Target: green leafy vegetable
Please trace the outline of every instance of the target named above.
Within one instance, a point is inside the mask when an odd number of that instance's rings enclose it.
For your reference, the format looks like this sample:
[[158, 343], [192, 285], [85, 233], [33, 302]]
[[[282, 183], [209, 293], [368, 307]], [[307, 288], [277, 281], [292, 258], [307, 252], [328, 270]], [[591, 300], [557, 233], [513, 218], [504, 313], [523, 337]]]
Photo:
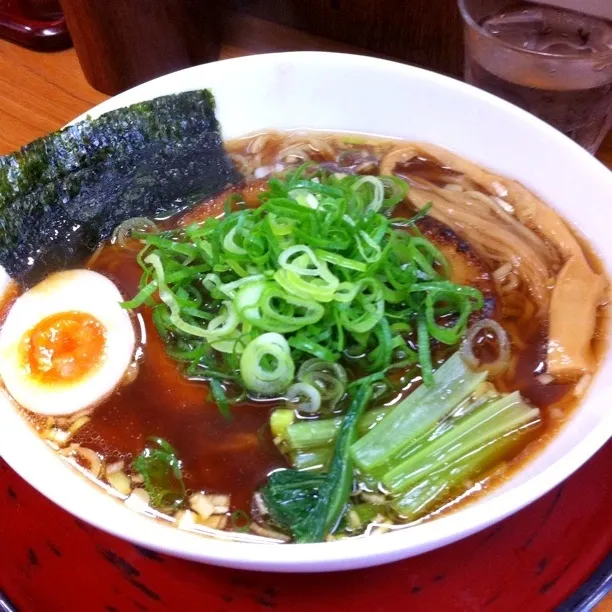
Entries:
[[348, 527], [353, 531], [361, 531], [366, 526], [373, 521], [380, 512], [380, 508], [372, 504], [366, 503], [358, 503], [360, 504], [351, 505], [347, 514], [347, 519]]
[[292, 532], [294, 527], [307, 521], [317, 500], [320, 489], [326, 481], [325, 475], [288, 469], [274, 472], [269, 476], [266, 485], [260, 491], [272, 519], [277, 525], [286, 530]]
[[[486, 404], [455, 422], [449, 430], [409, 455], [405, 460], [385, 474], [382, 481], [387, 490], [393, 493], [405, 491], [424, 479], [427, 474], [439, 470], [441, 466], [450, 465], [497, 440], [514, 432], [531, 423], [536, 423], [539, 419], [539, 410], [526, 405], [517, 391]], [[471, 462], [474, 468], [479, 467]]]
[[184, 504], [186, 492], [181, 470], [181, 463], [177, 456], [175, 449], [164, 439], [157, 437], [150, 437], [151, 444], [146, 446], [140, 455], [133, 461], [132, 466], [143, 478], [145, 488], [150, 497], [151, 505], [156, 508], [176, 510]]
[[266, 504], [274, 520], [282, 527], [289, 530], [297, 542], [319, 542], [335, 530], [346, 509], [353, 483], [353, 462], [350, 456], [350, 446], [356, 438], [358, 421], [372, 396], [372, 389], [360, 384], [355, 390], [348, 410], [338, 432], [333, 455], [327, 474], [323, 475], [293, 470], [286, 470], [273, 473], [261, 493]]
[[343, 514], [351, 492], [353, 481], [353, 461], [350, 454], [350, 447], [356, 438], [358, 421], [370, 400], [372, 396], [372, 389], [362, 385], [355, 392], [342, 424], [335, 444], [334, 455], [332, 459], [326, 481], [321, 488], [317, 502], [308, 521], [301, 525], [297, 540], [314, 542], [323, 540], [327, 534], [333, 532]]
[[466, 366], [457, 352], [433, 374], [434, 386], [430, 388], [424, 385], [416, 389], [394, 409], [389, 416], [353, 445], [352, 454], [357, 464], [362, 471], [371, 473], [380, 471], [387, 465], [392, 464], [411, 443], [417, 437], [434, 425], [452, 411], [454, 407], [471, 394], [486, 378], [487, 373], [475, 373]]
[[[373, 408], [360, 417], [358, 429], [365, 436], [351, 448], [367, 464], [358, 466], [354, 476], [371, 490], [377, 490], [380, 484], [387, 495], [376, 509], [368, 508], [363, 518], [356, 511], [362, 505], [353, 498], [342, 528], [354, 533], [370, 520], [372, 512], [401, 516], [403, 521], [415, 520], [437, 508], [441, 504], [469, 488], [468, 480], [485, 474], [512, 451], [520, 446], [541, 421], [540, 411], [524, 402], [519, 392], [500, 394], [490, 386], [482, 385], [483, 376], [470, 371], [456, 354], [434, 374], [435, 384], [434, 388], [421, 387], [396, 407]], [[287, 410], [279, 409], [274, 421], [283, 425], [277, 429], [276, 443], [288, 454], [294, 468], [318, 472], [329, 469], [344, 421], [343, 417], [297, 422], [288, 419]], [[317, 501], [329, 494], [327, 480], [317, 493]], [[368, 448], [377, 450], [376, 458], [370, 454]], [[317, 512], [324, 514], [324, 508], [319, 507]]]
[[505, 457], [511, 451], [524, 441], [526, 435], [541, 424], [540, 410], [527, 405], [516, 392], [488, 402], [456, 420], [453, 426], [438, 437], [434, 436], [384, 476], [383, 480], [396, 495], [392, 507], [407, 520], [414, 520], [432, 509], [440, 501], [466, 488], [466, 481], [485, 472]]

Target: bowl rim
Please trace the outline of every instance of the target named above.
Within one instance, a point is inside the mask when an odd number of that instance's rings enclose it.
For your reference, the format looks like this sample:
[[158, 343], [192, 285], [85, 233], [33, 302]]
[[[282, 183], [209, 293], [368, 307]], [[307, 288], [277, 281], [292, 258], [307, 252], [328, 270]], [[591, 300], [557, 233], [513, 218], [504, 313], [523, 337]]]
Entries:
[[[235, 568], [285, 572], [333, 571], [371, 566], [426, 552], [466, 537], [514, 513], [551, 490], [587, 461], [612, 436], [612, 411], [603, 417], [603, 426], [596, 427], [566, 454], [513, 489], [492, 497], [486, 496], [474, 503], [428, 522], [373, 537], [312, 544], [288, 545], [242, 543], [203, 537], [151, 519], [120, 504], [100, 487], [88, 482], [68, 465], [62, 465], [75, 479], [83, 482], [70, 488], [84, 493], [83, 499], [70, 495], [34, 467], [36, 460], [57, 454], [31, 431], [39, 443], [26, 461], [19, 449], [9, 445], [12, 415], [6, 427], [0, 428], [0, 447], [3, 457], [14, 470], [46, 497], [80, 519], [116, 536], [142, 546], [180, 557]], [[395, 70], [398, 78], [410, 74], [496, 105], [535, 125], [540, 132], [544, 130], [553, 143], [573, 150], [573, 155], [588, 158], [593, 169], [599, 164], [602, 180], [612, 185], [612, 173], [580, 147], [546, 124], [511, 104], [457, 80], [419, 68], [385, 60], [364, 56], [324, 52], [291, 52], [247, 56], [190, 68], [163, 76], [108, 99], [77, 118], [71, 124], [89, 115], [96, 116], [115, 108], [152, 97], [146, 92], [176, 75], [206, 73], [209, 66], [226, 66], [230, 63], [243, 65], [246, 70], [262, 62], [268, 64], [290, 58], [292, 62], [334, 61], [340, 70], [343, 66], [367, 65]], [[85, 487], [95, 488], [96, 506], [90, 503], [95, 497]], [[14, 417], [30, 428], [14, 409]], [[59, 470], [53, 467], [52, 471], [59, 475]], [[57, 467], [62, 464], [56, 456]]]

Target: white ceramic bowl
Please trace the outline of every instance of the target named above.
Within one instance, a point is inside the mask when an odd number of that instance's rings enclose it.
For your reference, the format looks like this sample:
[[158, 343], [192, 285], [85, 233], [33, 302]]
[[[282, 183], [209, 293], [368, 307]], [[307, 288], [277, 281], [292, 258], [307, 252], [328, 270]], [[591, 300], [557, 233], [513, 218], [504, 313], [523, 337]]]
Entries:
[[[224, 138], [233, 138], [262, 128], [303, 128], [361, 132], [437, 143], [505, 175], [518, 179], [555, 207], [588, 237], [610, 270], [612, 266], [612, 243], [609, 238], [612, 215], [612, 173], [578, 146], [541, 121], [511, 105], [477, 89], [438, 74], [382, 60], [347, 55], [305, 52], [244, 57], [184, 70], [144, 84], [103, 103], [88, 113], [94, 116], [125, 105], [162, 95], [198, 88], [210, 87], [216, 97]], [[89, 523], [118, 536], [156, 550], [199, 561], [240, 568], [281, 571], [327, 571], [372, 566], [422, 553], [472, 534], [524, 507], [565, 479], [601, 447], [612, 435], [612, 360], [608, 353], [589, 395], [557, 437], [540, 454], [508, 482], [479, 501], [429, 523], [374, 537], [322, 544], [286, 545], [231, 543], [190, 534], [135, 513], [77, 474], [40, 440], [5, 398], [0, 396], [0, 454], [29, 483], [60, 506]]]

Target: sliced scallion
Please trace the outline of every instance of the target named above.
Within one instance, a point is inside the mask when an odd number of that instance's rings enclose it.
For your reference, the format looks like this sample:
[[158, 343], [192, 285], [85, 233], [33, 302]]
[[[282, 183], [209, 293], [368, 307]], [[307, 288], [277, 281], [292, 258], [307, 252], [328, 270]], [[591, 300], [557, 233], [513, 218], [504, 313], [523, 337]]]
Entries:
[[250, 342], [243, 351], [240, 361], [241, 376], [245, 386], [249, 391], [266, 396], [273, 396], [285, 390], [293, 380], [295, 367], [290, 352], [290, 348], [284, 337], [280, 334], [272, 332], [260, 335]]
[[[154, 323], [165, 343], [169, 354], [183, 364], [189, 378], [229, 382], [258, 395], [283, 395], [294, 382], [310, 383], [321, 395], [321, 411], [339, 406], [349, 385], [329, 371], [312, 380], [294, 379], [293, 372], [314, 356], [328, 363], [349, 363], [358, 358], [361, 375], [381, 381], [389, 370], [419, 363], [426, 384], [432, 384], [434, 341], [452, 345], [458, 344], [466, 331], [470, 314], [482, 307], [482, 295], [477, 290], [451, 283], [449, 266], [439, 249], [419, 232], [414, 223], [426, 213], [420, 212], [411, 219], [393, 219], [393, 209], [403, 198], [409, 186], [397, 177], [334, 174], [310, 162], [282, 176], [270, 178], [258, 208], [245, 208], [239, 195], [228, 198], [224, 215], [185, 227], [156, 232], [153, 224], [137, 221], [127, 228], [144, 246], [136, 258], [143, 271], [138, 294], [123, 304], [123, 308], [152, 308]], [[271, 333], [283, 338], [284, 345], [272, 342], [263, 354], [261, 337]]]

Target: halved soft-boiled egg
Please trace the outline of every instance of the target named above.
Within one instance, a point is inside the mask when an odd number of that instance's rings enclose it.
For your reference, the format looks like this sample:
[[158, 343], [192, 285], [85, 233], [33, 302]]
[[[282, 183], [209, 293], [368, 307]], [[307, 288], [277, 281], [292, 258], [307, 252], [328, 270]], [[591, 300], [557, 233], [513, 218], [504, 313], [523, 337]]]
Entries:
[[120, 307], [122, 296], [113, 282], [99, 273], [88, 270], [70, 270], [53, 274], [18, 298], [10, 310], [0, 332], [0, 376], [8, 392], [23, 407], [34, 412], [47, 415], [66, 415], [94, 406], [108, 396], [119, 384], [133, 358], [135, 342], [135, 333], [129, 314]]

